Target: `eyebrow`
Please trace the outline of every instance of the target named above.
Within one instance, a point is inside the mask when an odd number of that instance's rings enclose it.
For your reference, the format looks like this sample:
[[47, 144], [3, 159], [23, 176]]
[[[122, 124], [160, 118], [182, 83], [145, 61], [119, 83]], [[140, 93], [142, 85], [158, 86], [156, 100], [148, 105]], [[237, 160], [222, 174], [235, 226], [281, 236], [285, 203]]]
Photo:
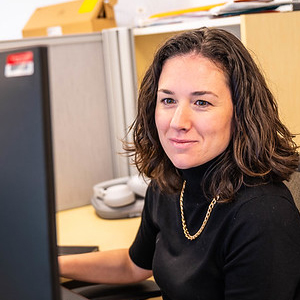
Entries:
[[[190, 94], [193, 96], [199, 96], [208, 95], [206, 94], [212, 95], [216, 97], [218, 97], [218, 95], [217, 95], [211, 91], [195, 91]], [[169, 90], [165, 89], [159, 89], [158, 92], [160, 92], [170, 95], [174, 95], [175, 93]]]

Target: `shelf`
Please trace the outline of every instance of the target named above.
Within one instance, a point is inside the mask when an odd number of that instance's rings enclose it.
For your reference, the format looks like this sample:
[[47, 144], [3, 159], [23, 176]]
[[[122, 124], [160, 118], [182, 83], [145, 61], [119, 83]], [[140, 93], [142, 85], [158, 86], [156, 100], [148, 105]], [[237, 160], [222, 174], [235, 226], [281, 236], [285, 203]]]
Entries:
[[227, 27], [240, 25], [240, 16], [232, 16], [234, 17], [216, 18], [199, 18], [199, 20], [195, 21], [176, 23], [165, 25], [155, 25], [146, 27], [138, 28], [134, 28], [133, 31], [134, 36], [147, 35], [163, 33], [172, 32], [182, 31], [187, 30], [199, 28], [204, 26], [209, 27]]
[[94, 42], [102, 42], [102, 36], [100, 32], [93, 32], [95, 33], [79, 34], [69, 34], [61, 36], [50, 36], [38, 37], [24, 38], [16, 40], [0, 41], [0, 49], [8, 49], [31, 46], [38, 45], [38, 46], [43, 45], [51, 46], [56, 45], [76, 44], [80, 44]]

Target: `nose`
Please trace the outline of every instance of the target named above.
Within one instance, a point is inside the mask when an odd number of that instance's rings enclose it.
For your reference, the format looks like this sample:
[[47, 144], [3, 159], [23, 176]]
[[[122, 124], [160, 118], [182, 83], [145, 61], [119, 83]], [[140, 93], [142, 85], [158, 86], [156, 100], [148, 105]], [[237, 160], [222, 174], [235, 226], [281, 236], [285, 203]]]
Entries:
[[171, 127], [174, 129], [179, 130], [189, 130], [191, 126], [192, 123], [191, 118], [191, 113], [190, 108], [184, 105], [179, 105], [174, 111], [171, 121], [170, 126]]

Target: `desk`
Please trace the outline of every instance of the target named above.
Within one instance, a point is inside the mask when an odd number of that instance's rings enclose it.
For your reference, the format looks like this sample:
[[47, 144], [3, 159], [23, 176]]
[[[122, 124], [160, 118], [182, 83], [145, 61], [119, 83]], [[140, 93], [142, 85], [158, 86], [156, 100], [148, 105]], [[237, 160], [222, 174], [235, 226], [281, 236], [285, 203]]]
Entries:
[[90, 205], [62, 211], [56, 213], [57, 231], [57, 239], [58, 245], [62, 245], [66, 246], [71, 245], [97, 245], [101, 251], [122, 248], [128, 248], [133, 241], [137, 232], [140, 222], [140, 218], [132, 218], [116, 220], [108, 220], [98, 217], [94, 208]]
[[[132, 218], [116, 220], [108, 220], [98, 217], [94, 208], [90, 205], [81, 207], [57, 212], [56, 216], [57, 230], [57, 244], [65, 246], [72, 245], [85, 246], [94, 245], [99, 246], [100, 251], [123, 248], [128, 248], [133, 241], [137, 232], [140, 222], [140, 218]], [[151, 298], [151, 300], [159, 300], [163, 298], [159, 297], [157, 298]]]

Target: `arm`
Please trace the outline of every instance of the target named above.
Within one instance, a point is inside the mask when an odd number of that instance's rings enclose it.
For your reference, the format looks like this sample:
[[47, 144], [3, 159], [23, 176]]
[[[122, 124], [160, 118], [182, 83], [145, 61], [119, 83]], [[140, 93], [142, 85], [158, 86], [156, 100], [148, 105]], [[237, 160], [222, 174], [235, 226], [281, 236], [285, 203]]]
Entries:
[[[132, 283], [144, 280], [152, 276], [152, 262], [156, 241], [156, 232], [155, 227], [152, 223], [151, 214], [151, 206], [149, 210], [148, 206], [153, 204], [153, 195], [148, 193], [153, 191], [148, 189], [145, 199], [144, 211], [143, 211], [141, 223], [136, 239], [131, 247], [132, 260], [128, 249], [123, 249], [107, 251], [93, 252], [89, 253], [64, 256], [60, 256], [58, 259], [61, 276], [82, 281], [98, 283], [115, 284]], [[150, 197], [151, 201], [147, 201]], [[134, 263], [132, 259], [136, 262]]]
[[118, 284], [138, 282], [148, 278], [153, 275], [151, 270], [143, 269], [134, 264], [129, 256], [128, 249], [121, 249], [119, 250], [115, 250], [72, 255], [62, 256], [58, 257], [60, 274], [64, 277], [82, 281], [98, 283], [105, 283]]

